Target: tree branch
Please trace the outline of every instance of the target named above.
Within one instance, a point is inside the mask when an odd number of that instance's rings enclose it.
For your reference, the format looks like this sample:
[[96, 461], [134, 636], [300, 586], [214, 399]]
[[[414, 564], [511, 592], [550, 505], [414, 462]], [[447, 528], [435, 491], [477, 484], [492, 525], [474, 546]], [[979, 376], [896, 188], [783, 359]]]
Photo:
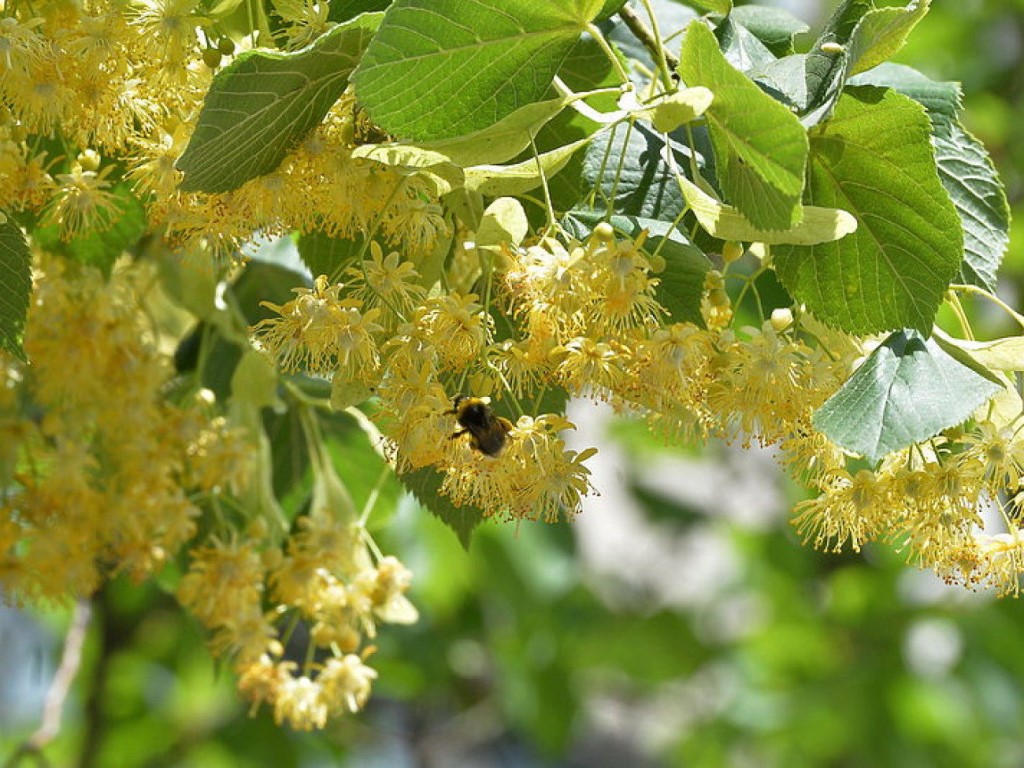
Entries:
[[618, 14], [623, 20], [627, 27], [652, 55], [657, 63], [662, 56], [673, 74], [679, 65], [679, 59], [668, 51], [663, 49], [659, 51], [659, 47], [653, 33], [639, 16], [626, 4], [619, 10]]
[[76, 602], [70, 626], [65, 638], [60, 664], [48, 689], [44, 704], [41, 723], [35, 732], [15, 751], [4, 765], [8, 768], [12, 768], [24, 758], [34, 757], [39, 765], [48, 765], [41, 751], [56, 737], [60, 729], [63, 706], [80, 666], [83, 647], [92, 614], [91, 603], [83, 597]]

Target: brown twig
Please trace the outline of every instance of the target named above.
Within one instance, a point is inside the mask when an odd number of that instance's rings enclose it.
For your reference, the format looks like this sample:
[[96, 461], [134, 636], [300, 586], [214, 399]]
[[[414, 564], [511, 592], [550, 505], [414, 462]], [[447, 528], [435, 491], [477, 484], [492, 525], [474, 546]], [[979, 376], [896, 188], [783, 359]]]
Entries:
[[674, 74], [679, 64], [679, 59], [668, 51], [663, 49], [659, 52], [659, 47], [652, 31], [636, 13], [627, 4], [622, 6], [618, 13], [634, 36], [650, 51], [656, 63], [662, 54], [666, 64]]
[[46, 695], [43, 710], [41, 724], [11, 756], [5, 764], [5, 768], [12, 768], [24, 758], [34, 757], [39, 765], [48, 765], [41, 751], [56, 737], [60, 729], [63, 706], [80, 666], [83, 647], [91, 617], [92, 611], [90, 602], [83, 598], [76, 602], [70, 626], [65, 639], [60, 663]]

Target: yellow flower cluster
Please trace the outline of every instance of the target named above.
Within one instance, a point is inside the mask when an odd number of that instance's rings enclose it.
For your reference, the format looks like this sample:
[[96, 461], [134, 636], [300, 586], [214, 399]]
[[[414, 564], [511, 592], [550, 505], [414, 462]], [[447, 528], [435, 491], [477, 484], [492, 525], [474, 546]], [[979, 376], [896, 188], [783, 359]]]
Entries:
[[[1024, 536], [1019, 523], [1021, 498], [1018, 490], [1024, 467], [1024, 439], [1018, 430], [997, 427], [990, 419], [978, 419], [965, 430], [958, 430], [888, 456], [876, 470], [862, 469], [852, 476], [840, 466], [818, 478], [819, 496], [798, 505], [795, 523], [803, 538], [822, 548], [838, 551], [847, 546], [857, 551], [868, 541], [887, 541], [906, 549], [911, 560], [940, 574], [949, 582], [974, 587], [994, 587], [999, 594], [1018, 594], [1024, 567]], [[1001, 527], [1005, 532], [990, 533]]]
[[194, 533], [199, 511], [188, 491], [210, 491], [219, 485], [242, 484], [247, 470], [245, 437], [220, 419], [212, 419], [202, 397], [185, 409], [166, 404], [162, 392], [169, 373], [166, 357], [158, 352], [128, 275], [119, 271], [106, 285], [97, 271], [85, 268], [72, 275], [55, 260], [38, 272], [24, 345], [33, 365], [29, 367], [3, 357], [0, 418], [3, 448], [0, 469], [6, 491], [0, 503], [0, 589], [21, 599], [54, 599], [92, 594], [108, 575], [124, 572], [139, 580], [159, 570]]
[[232, 655], [240, 692], [256, 707], [264, 703], [273, 708], [276, 721], [301, 730], [323, 729], [330, 717], [358, 711], [368, 698], [376, 672], [364, 662], [375, 648], [365, 642], [375, 637], [377, 623], [412, 623], [418, 615], [404, 594], [411, 584], [411, 573], [393, 556], [372, 558], [375, 547], [355, 515], [346, 491], [328, 461], [318, 452], [314, 454], [315, 484], [311, 512], [298, 520], [298, 527], [282, 546], [273, 543], [262, 520], [250, 525], [246, 536], [213, 537], [208, 544], [191, 550], [192, 563], [178, 590], [179, 600], [212, 631], [211, 650]]
[[[558, 434], [574, 426], [562, 415], [528, 413], [521, 404], [539, 404], [550, 390], [611, 401], [621, 409], [640, 411], [665, 435], [702, 439], [711, 434], [773, 443], [810, 433], [810, 414], [839, 386], [850, 359], [831, 360], [803, 341], [796, 323], [776, 320], [738, 333], [711, 323], [671, 322], [657, 298], [659, 256], [645, 252], [645, 237], [618, 239], [610, 227], [601, 224], [585, 242], [545, 238], [525, 248], [506, 248], [499, 264], [492, 263], [492, 254], [459, 249], [445, 277], [448, 291], [428, 296], [413, 265], [373, 244], [368, 258], [349, 272], [350, 282], [332, 284], [323, 275], [284, 306], [266, 305], [278, 315], [257, 324], [254, 339], [283, 367], [332, 374], [336, 390], [357, 383], [380, 398], [376, 412], [399, 473], [432, 466], [441, 474], [440, 491], [457, 506], [471, 504], [489, 515], [548, 520], [575, 513], [590, 487], [584, 462], [594, 451], [569, 451]], [[465, 393], [467, 381], [472, 395], [489, 395], [510, 406], [516, 422], [472, 424], [477, 431], [500, 430], [498, 450], [481, 450], [472, 428], [458, 424], [452, 396]], [[723, 276], [713, 272], [707, 280], [706, 295], [713, 295]], [[718, 318], [730, 306], [705, 301]], [[453, 283], [471, 286], [484, 295], [458, 291]]]
[[[352, 158], [361, 123], [352, 94], [343, 95], [322, 123], [289, 156], [277, 170], [224, 194], [188, 194], [177, 191], [182, 175], [174, 166], [193, 132], [212, 73], [204, 61], [219, 27], [195, 0], [138, 0], [128, 3], [94, 0], [78, 3], [46, 0], [9, 7], [0, 21], [0, 199], [9, 210], [43, 213], [45, 222], [57, 225], [63, 239], [110, 229], [127, 209], [129, 191], [146, 204], [149, 226], [177, 245], [208, 247], [219, 253], [232, 253], [257, 230], [268, 235], [317, 230], [340, 237], [371, 231], [421, 257], [447, 229], [433, 183], [422, 175], [402, 173], [372, 161]], [[325, 27], [321, 12], [298, 2], [278, 8], [290, 24], [280, 34], [299, 44]], [[69, 153], [60, 158], [40, 147], [39, 137], [58, 136]], [[127, 185], [115, 186], [110, 177], [118, 162], [127, 165]], [[235, 43], [222, 36], [220, 50], [234, 51]]]

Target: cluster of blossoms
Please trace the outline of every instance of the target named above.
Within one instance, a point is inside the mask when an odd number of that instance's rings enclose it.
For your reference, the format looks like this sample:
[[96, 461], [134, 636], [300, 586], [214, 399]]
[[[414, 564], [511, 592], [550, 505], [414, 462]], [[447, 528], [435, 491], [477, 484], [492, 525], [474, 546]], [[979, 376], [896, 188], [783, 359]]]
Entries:
[[159, 353], [128, 276], [118, 272], [108, 284], [91, 268], [70, 275], [60, 260], [53, 260], [38, 271], [25, 344], [32, 366], [0, 356], [0, 432], [3, 449], [0, 465], [4, 494], [0, 502], [0, 588], [7, 595], [34, 600], [92, 594], [109, 575], [124, 572], [138, 580], [157, 572], [195, 533], [200, 509], [194, 495], [241, 489], [248, 478], [246, 435], [212, 412], [210, 399], [202, 393], [180, 408], [166, 402], [163, 391], [169, 375], [168, 359]]
[[193, 550], [191, 566], [178, 589], [179, 600], [212, 631], [212, 651], [230, 654], [239, 680], [239, 692], [256, 706], [266, 704], [272, 707], [276, 722], [301, 730], [323, 729], [330, 717], [358, 711], [365, 704], [378, 673], [364, 662], [375, 648], [365, 642], [375, 636], [377, 622], [412, 623], [418, 615], [404, 594], [411, 584], [411, 573], [393, 556], [373, 558], [371, 541], [354, 514], [343, 486], [331, 467], [320, 459], [313, 461], [317, 479], [310, 513], [300, 519], [298, 529], [281, 545], [268, 538], [265, 521], [257, 521], [242, 535], [217, 538]]
[[[244, 536], [216, 510], [244, 508], [245, 494], [259, 478], [253, 435], [214, 413], [215, 402], [209, 390], [200, 390], [181, 407], [167, 401], [170, 359], [160, 351], [136, 289], [146, 281], [143, 269], [118, 269], [108, 282], [93, 268], [77, 268], [51, 258], [38, 268], [25, 345], [32, 366], [0, 356], [0, 473], [4, 488], [0, 503], [0, 588], [5, 598], [39, 602], [92, 595], [109, 578], [122, 572], [139, 581], [156, 573], [185, 549], [191, 564], [177, 591], [180, 602], [211, 630], [211, 649], [234, 659], [241, 692], [255, 703], [270, 703], [278, 720], [297, 728], [323, 727], [329, 715], [357, 711], [365, 702], [376, 672], [365, 664], [377, 622], [412, 622], [417, 612], [404, 596], [412, 576], [396, 558], [381, 556], [366, 532], [320, 444], [311, 442], [316, 479], [310, 513], [298, 519], [290, 536], [279, 530], [281, 521], [250, 511]], [[212, 513], [217, 522], [206, 539], [196, 539], [199, 517]], [[290, 659], [301, 638], [309, 638], [302, 666]]]
[[[198, 3], [143, 0], [127, 5], [99, 0], [77, 3], [45, 2], [21, 5], [0, 19], [0, 196], [8, 210], [40, 215], [42, 223], [56, 225], [63, 240], [111, 229], [139, 198], [145, 206], [150, 229], [162, 229], [167, 240], [187, 249], [201, 244], [220, 253], [232, 253], [257, 230], [269, 235], [315, 230], [339, 237], [372, 230], [410, 253], [423, 253], [446, 228], [433, 184], [425, 176], [404, 174], [369, 160], [352, 157], [364, 121], [350, 92], [342, 96], [325, 118], [277, 170], [224, 194], [187, 194], [177, 189], [183, 175], [174, 167], [192, 133], [212, 76], [208, 61], [218, 26], [202, 13]], [[296, 3], [283, 35], [301, 35], [324, 27], [303, 13], [309, 4]], [[65, 149], [77, 147], [77, 154], [54, 155], [38, 137], [61, 135]], [[112, 174], [126, 166], [124, 181], [116, 181]], [[223, 49], [234, 51], [234, 43], [222, 37]]]

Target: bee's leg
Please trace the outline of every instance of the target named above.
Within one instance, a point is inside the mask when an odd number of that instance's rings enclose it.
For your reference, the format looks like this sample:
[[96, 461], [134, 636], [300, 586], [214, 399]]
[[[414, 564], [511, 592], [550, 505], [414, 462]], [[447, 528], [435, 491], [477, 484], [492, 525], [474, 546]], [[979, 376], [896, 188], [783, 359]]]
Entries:
[[458, 430], [452, 434], [448, 439], [452, 440], [456, 439], [466, 434], [470, 431], [465, 429], [464, 429], [462, 430]]

